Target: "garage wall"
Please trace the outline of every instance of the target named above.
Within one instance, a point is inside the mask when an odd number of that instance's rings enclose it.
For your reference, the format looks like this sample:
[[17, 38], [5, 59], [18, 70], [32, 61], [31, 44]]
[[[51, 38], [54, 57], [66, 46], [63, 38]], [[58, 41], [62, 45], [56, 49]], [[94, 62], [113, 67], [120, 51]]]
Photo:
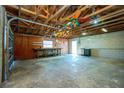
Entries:
[[3, 30], [3, 19], [4, 19], [3, 15], [4, 13], [3, 8], [4, 7], [0, 6], [0, 84], [2, 81], [2, 36], [3, 32], [2, 34]]
[[46, 38], [39, 36], [29, 36], [15, 33], [14, 38], [15, 38], [14, 43], [14, 53], [15, 59], [31, 59], [35, 57], [34, 53], [32, 49], [37, 48], [43, 48], [43, 46], [41, 45], [34, 45], [31, 43], [38, 42], [42, 42], [44, 40], [52, 40], [53, 42], [53, 47], [56, 48], [62, 48], [62, 54], [67, 54], [68, 52], [68, 41], [67, 39], [63, 39], [59, 38], [57, 39], [51, 38], [53, 39]]
[[[73, 40], [77, 40], [78, 42], [78, 54], [81, 54], [81, 48], [90, 48], [92, 49], [91, 53], [92, 51], [92, 56], [106, 57], [115, 58], [124, 59], [124, 31], [118, 31], [120, 32], [115, 32], [109, 33], [98, 35], [84, 37], [72, 39], [71, 38], [70, 42]], [[69, 45], [70, 47], [72, 46], [70, 45]], [[71, 47], [70, 50], [71, 52]]]

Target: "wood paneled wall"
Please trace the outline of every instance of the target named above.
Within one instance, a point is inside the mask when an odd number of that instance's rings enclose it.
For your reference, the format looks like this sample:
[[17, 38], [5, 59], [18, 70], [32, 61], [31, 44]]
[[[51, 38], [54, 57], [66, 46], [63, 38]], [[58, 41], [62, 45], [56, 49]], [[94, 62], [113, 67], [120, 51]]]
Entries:
[[62, 50], [62, 54], [67, 54], [68, 52], [68, 40], [66, 39], [56, 38], [58, 39], [53, 38], [49, 39], [51, 38], [47, 38], [36, 36], [32, 36], [19, 34], [15, 33], [14, 38], [15, 38], [14, 43], [14, 55], [16, 60], [25, 59], [31, 59], [35, 58], [33, 51], [34, 48], [43, 48], [43, 47], [42, 43], [41, 45], [34, 45], [31, 43], [36, 42], [43, 42], [43, 40], [52, 40], [53, 42], [53, 47], [56, 48], [60, 48], [61, 46]]

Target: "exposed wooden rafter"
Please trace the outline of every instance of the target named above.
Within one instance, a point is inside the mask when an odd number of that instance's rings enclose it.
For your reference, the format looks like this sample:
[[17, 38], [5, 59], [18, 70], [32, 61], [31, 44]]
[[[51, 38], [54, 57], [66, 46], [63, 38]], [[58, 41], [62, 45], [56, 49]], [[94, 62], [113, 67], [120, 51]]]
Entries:
[[45, 23], [47, 23], [53, 19], [58, 15], [65, 10], [65, 8], [69, 7], [70, 6], [66, 5], [64, 6], [60, 9], [57, 11], [59, 12], [57, 12], [45, 21]]
[[[6, 7], [8, 14], [31, 20], [44, 24], [49, 25], [53, 27], [59, 27], [60, 25], [60, 28], [63, 27], [63, 24], [66, 24], [68, 20], [65, 20], [72, 17], [77, 18], [84, 20], [84, 23], [82, 20], [82, 22], [78, 28], [79, 29], [73, 28], [68, 31], [66, 30], [68, 29], [64, 29], [61, 31], [59, 29], [57, 30], [51, 29], [47, 27], [40, 26], [36, 24], [35, 25], [31, 23], [20, 21], [18, 21], [16, 20], [11, 23], [11, 26], [15, 29], [19, 31], [19, 33], [41, 35], [49, 35], [49, 36], [53, 35], [53, 32], [62, 32], [63, 33], [58, 34], [57, 38], [58, 37], [69, 38], [73, 38], [79, 36], [81, 36], [81, 33], [85, 32], [88, 34], [86, 35], [91, 35], [105, 33], [100, 30], [101, 28], [105, 28], [111, 31], [119, 30], [123, 28], [124, 24], [124, 11], [123, 6], [109, 5], [85, 5], [71, 6], [71, 7], [68, 5], [63, 6], [51, 5], [41, 5], [25, 6], [7, 5], [4, 7]], [[96, 16], [98, 15], [100, 20], [99, 24], [96, 25], [90, 24], [90, 21], [92, 21], [92, 17]], [[89, 20], [85, 22], [85, 18], [89, 18]], [[95, 9], [93, 8], [95, 7]], [[94, 12], [93, 10], [94, 9]]]
[[80, 9], [80, 5], [79, 7], [75, 12], [68, 16], [64, 18], [60, 19], [60, 21], [65, 21], [65, 19], [68, 19], [75, 15], [77, 12], [77, 11], [81, 11], [80, 12], [87, 10], [85, 9], [92, 7], [87, 5], [85, 6]]
[[[39, 6], [35, 7], [36, 9], [36, 15], [34, 17], [33, 21], [37, 21], [36, 20], [40, 14], [41, 8], [42, 10], [44, 6]], [[31, 30], [27, 30], [27, 33], [31, 32], [29, 31]], [[32, 24], [29, 26], [32, 27], [34, 25]]]
[[106, 6], [106, 7], [99, 10], [95, 12], [85, 16], [84, 18], [87, 18], [98, 14], [109, 9], [113, 7], [115, 5], [108, 5], [110, 6]]
[[[33, 15], [37, 15], [37, 13], [33, 11], [26, 9], [21, 7], [20, 10], [21, 11], [24, 13], [32, 14]], [[14, 5], [9, 5], [9, 7], [14, 8], [18, 10], [19, 10], [19, 7]], [[40, 13], [39, 17], [47, 19], [48, 17], [41, 14]]]

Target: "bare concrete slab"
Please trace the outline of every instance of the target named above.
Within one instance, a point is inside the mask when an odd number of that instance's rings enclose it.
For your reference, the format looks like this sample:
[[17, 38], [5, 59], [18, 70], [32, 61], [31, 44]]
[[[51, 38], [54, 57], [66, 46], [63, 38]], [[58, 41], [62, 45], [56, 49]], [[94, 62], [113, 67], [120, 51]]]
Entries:
[[113, 88], [120, 87], [124, 87], [124, 60], [119, 60], [102, 58], [92, 57], [88, 57], [72, 55], [64, 55], [66, 56], [61, 56], [46, 58], [29, 60], [19, 61], [16, 62], [15, 68], [14, 68], [11, 76], [8, 81], [4, 82], [1, 86], [1, 87], [20, 88], [64, 88], [92, 88], [90, 87], [95, 88], [99, 87], [102, 88], [108, 88], [112, 87]]

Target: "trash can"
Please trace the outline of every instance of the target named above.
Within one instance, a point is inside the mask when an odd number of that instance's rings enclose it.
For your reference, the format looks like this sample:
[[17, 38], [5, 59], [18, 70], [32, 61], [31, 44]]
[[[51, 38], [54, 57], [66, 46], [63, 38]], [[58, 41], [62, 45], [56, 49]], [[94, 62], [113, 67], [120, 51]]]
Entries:
[[91, 49], [85, 49], [84, 47], [84, 56], [91, 56]]

